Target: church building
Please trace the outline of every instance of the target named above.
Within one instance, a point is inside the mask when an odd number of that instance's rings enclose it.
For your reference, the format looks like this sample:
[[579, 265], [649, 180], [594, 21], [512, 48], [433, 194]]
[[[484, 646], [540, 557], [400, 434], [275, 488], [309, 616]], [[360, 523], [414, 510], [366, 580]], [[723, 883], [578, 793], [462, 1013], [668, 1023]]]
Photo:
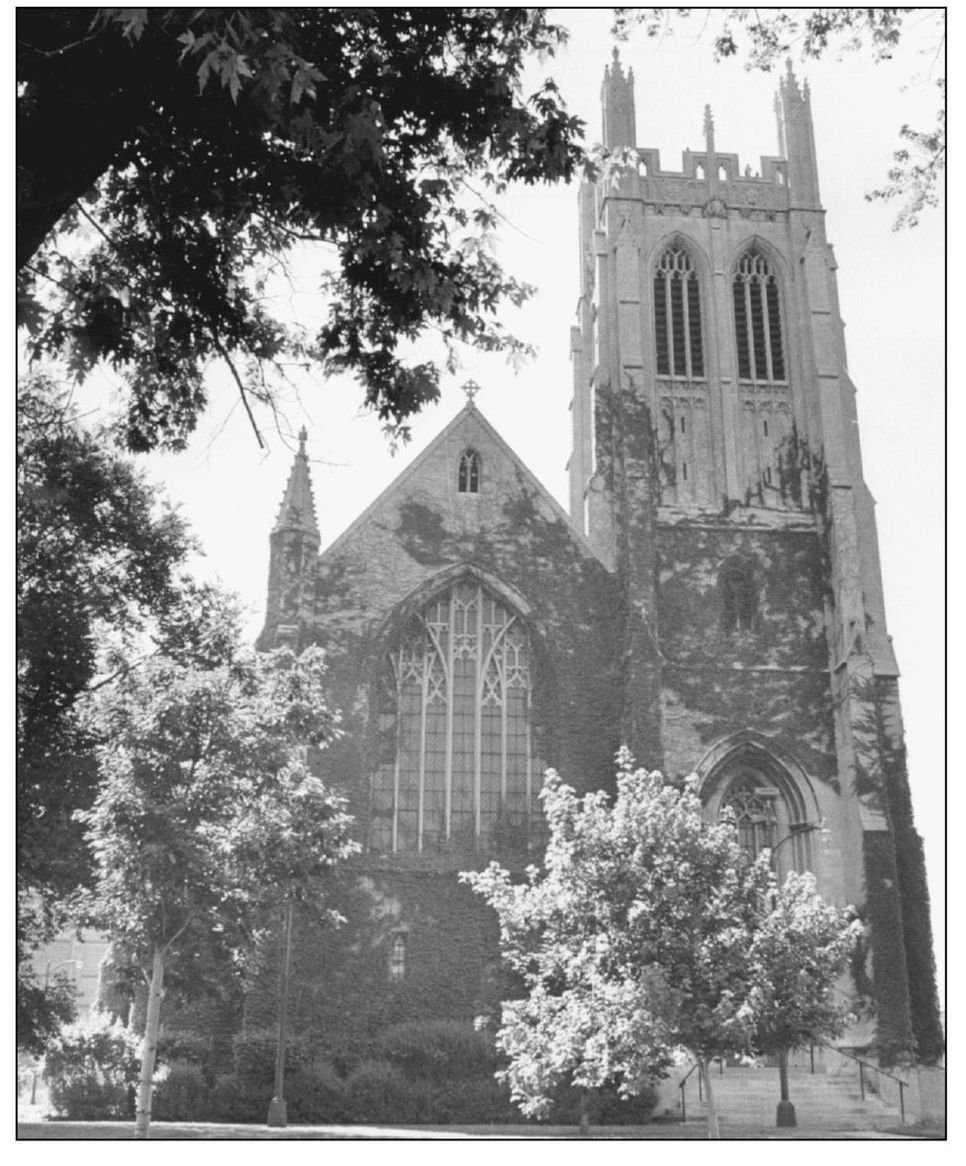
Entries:
[[665, 168], [657, 150], [637, 145], [633, 82], [615, 57], [603, 83], [603, 138], [617, 171], [580, 189], [577, 229], [581, 285], [577, 324], [570, 331], [573, 378], [569, 513], [565, 512], [488, 422], [468, 385], [466, 406], [357, 520], [322, 551], [303, 433], [273, 532], [266, 621], [258, 647], [322, 645], [327, 653], [333, 705], [342, 712], [342, 737], [313, 760], [321, 775], [347, 796], [362, 848], [339, 890], [345, 926], [297, 945], [290, 1000], [292, 1027], [335, 1045], [409, 1019], [496, 1017], [504, 989], [495, 916], [456, 876], [496, 859], [514, 871], [539, 860], [545, 839], [538, 796], [544, 770], [553, 766], [578, 792], [613, 788], [616, 750], [625, 742], [639, 763], [675, 781], [696, 772], [710, 819], [731, 806], [747, 853], [770, 849], [777, 871], [812, 870], [826, 899], [859, 907], [871, 938], [851, 985], [862, 1020], [843, 1042], [894, 1059], [936, 1060], [941, 1042], [922, 847], [912, 821], [895, 658], [886, 625], [872, 498], [863, 480], [853, 385], [848, 377], [834, 255], [825, 235], [809, 97], [789, 69], [777, 95], [778, 149], [751, 168], [717, 147], [712, 112], [704, 110], [704, 146]]

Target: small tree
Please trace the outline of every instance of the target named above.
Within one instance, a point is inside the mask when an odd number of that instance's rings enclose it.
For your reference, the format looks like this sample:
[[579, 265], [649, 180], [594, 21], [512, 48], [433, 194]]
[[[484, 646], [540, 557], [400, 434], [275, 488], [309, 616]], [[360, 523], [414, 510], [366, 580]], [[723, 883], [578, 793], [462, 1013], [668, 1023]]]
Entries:
[[199, 927], [242, 951], [264, 919], [264, 911], [285, 896], [307, 897], [323, 874], [356, 847], [346, 839], [349, 822], [342, 803], [308, 772], [300, 757], [305, 744], [322, 745], [334, 735], [336, 719], [324, 704], [322, 652], [310, 648], [298, 659], [288, 650], [238, 660], [220, 668], [201, 670], [163, 658], [148, 662], [99, 695], [89, 716], [99, 738], [100, 788], [93, 808], [83, 816], [96, 864], [96, 882], [91, 898], [92, 918], [139, 959], [149, 990], [137, 1109], [136, 1136], [148, 1136], [155, 1057], [165, 971]]
[[551, 771], [541, 794], [551, 833], [543, 873], [531, 866], [525, 885], [512, 886], [509, 874], [494, 864], [482, 873], [462, 876], [498, 911], [504, 955], [527, 983], [527, 998], [505, 1003], [498, 1043], [511, 1060], [505, 1075], [525, 1114], [545, 1114], [553, 1086], [568, 1078], [585, 1089], [615, 1083], [623, 1096], [634, 1095], [671, 1063], [673, 1049], [683, 1046], [697, 1062], [708, 1087], [709, 1135], [719, 1136], [708, 1065], [711, 1058], [751, 1048], [754, 1020], [747, 1003], [749, 987], [747, 956], [769, 885], [767, 858], [747, 862], [732, 823], [707, 824], [693, 777], [682, 790], [665, 784], [660, 774], [635, 769], [628, 751], [621, 750], [614, 803], [602, 792], [581, 799]]
[[781, 1095], [777, 1113], [778, 1126], [795, 1126], [795, 1108], [788, 1097], [787, 1052], [793, 1048], [838, 1036], [850, 1018], [850, 1002], [840, 995], [836, 985], [846, 972], [853, 950], [861, 935], [862, 925], [851, 910], [840, 910], [820, 899], [813, 874], [789, 874], [770, 911], [764, 915], [753, 937], [748, 957], [750, 988], [747, 1001], [755, 1017], [754, 1045], [759, 1051], [776, 1056], [779, 1062]]
[[[462, 876], [499, 914], [504, 957], [523, 978], [529, 995], [504, 1004], [498, 1044], [511, 1060], [504, 1075], [525, 1114], [545, 1114], [553, 1087], [566, 1080], [586, 1089], [615, 1083], [625, 1097], [639, 1092], [652, 1077], [665, 1074], [675, 1048], [683, 1048], [698, 1065], [706, 1086], [710, 1138], [720, 1136], [709, 1064], [715, 1058], [831, 1030], [839, 1014], [828, 1002], [848, 944], [837, 913], [814, 899], [814, 883], [792, 880], [773, 911], [768, 904], [775, 889], [766, 854], [749, 863], [730, 819], [711, 825], [705, 819], [694, 776], [680, 789], [665, 784], [660, 774], [634, 769], [629, 753], [620, 751], [616, 798], [597, 792], [581, 799], [551, 771], [541, 794], [551, 833], [543, 872], [529, 867], [525, 884], [516, 886], [498, 865]], [[794, 1032], [778, 1025], [779, 1002], [798, 989], [790, 970], [797, 959], [806, 964], [809, 995], [794, 1012]], [[805, 958], [798, 951], [809, 939], [825, 946]], [[787, 943], [782, 938], [790, 919], [796, 924]]]

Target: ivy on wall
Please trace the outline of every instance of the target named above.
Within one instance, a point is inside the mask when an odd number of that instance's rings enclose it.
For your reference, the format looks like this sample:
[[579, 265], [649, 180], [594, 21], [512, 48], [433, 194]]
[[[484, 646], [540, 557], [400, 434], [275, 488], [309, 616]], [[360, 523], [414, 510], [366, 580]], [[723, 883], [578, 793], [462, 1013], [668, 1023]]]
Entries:
[[886, 831], [867, 831], [864, 836], [864, 858], [867, 896], [866, 902], [872, 945], [874, 990], [877, 1003], [877, 1049], [880, 1062], [884, 1067], [908, 1059], [913, 1051], [913, 1037], [910, 1020], [910, 1008], [904, 938], [898, 891], [898, 879], [892, 835]]

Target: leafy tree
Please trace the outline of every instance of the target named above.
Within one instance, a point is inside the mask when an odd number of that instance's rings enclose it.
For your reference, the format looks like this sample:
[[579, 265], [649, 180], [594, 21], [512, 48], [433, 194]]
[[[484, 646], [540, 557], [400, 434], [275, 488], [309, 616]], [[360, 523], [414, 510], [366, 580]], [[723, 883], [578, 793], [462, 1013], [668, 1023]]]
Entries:
[[305, 745], [322, 746], [334, 735], [336, 719], [324, 702], [322, 652], [310, 648], [298, 659], [288, 650], [240, 659], [216, 669], [199, 670], [160, 657], [95, 695], [90, 712], [92, 727], [104, 743], [99, 748], [101, 785], [93, 808], [83, 815], [98, 871], [89, 903], [90, 918], [139, 963], [149, 988], [137, 1112], [136, 1134], [147, 1137], [161, 1003], [166, 970], [192, 949], [198, 930], [220, 938], [226, 948], [244, 956], [266, 924], [266, 911], [286, 897], [302, 901], [325, 917], [335, 917], [325, 908], [322, 876], [356, 848], [346, 837], [349, 820], [341, 802], [310, 774], [300, 756]]
[[[819, 58], [836, 49], [840, 53], [868, 51], [876, 62], [890, 59], [911, 22], [933, 21], [935, 30], [930, 76], [938, 69], [944, 72], [934, 82], [939, 91], [939, 107], [934, 129], [920, 131], [905, 124], [898, 131], [904, 144], [894, 155], [894, 164], [888, 173], [886, 185], [865, 195], [868, 201], [906, 199], [896, 218], [895, 229], [916, 226], [923, 209], [938, 205], [946, 157], [944, 49], [945, 45], [945, 10], [908, 8], [728, 8], [717, 10], [712, 39], [715, 60], [745, 55], [747, 68], [767, 71], [794, 52], [806, 60]], [[615, 8], [614, 35], [625, 40], [638, 28], [650, 37], [668, 35], [677, 21], [686, 21], [697, 14], [707, 24], [708, 9]]]
[[838, 910], [818, 896], [814, 875], [789, 873], [769, 912], [763, 916], [753, 936], [748, 956], [750, 988], [747, 1001], [755, 1017], [754, 1046], [758, 1051], [776, 1056], [779, 1063], [781, 1096], [778, 1113], [779, 1125], [795, 1125], [794, 1109], [789, 1100], [787, 1072], [787, 1053], [790, 1049], [839, 1036], [851, 1017], [851, 1007], [835, 987], [845, 974], [864, 927], [851, 911]]
[[635, 770], [627, 750], [621, 750], [614, 803], [601, 791], [578, 800], [573, 790], [549, 773], [542, 795], [550, 833], [543, 875], [531, 867], [526, 885], [513, 886], [508, 873], [494, 864], [481, 874], [464, 876], [499, 914], [504, 955], [529, 988], [526, 999], [505, 1003], [498, 1043], [511, 1060], [506, 1077], [525, 1114], [545, 1112], [551, 1089], [569, 1075], [575, 1085], [588, 1089], [617, 1083], [623, 1095], [634, 1095], [670, 1065], [673, 1048], [684, 1047], [701, 1068], [708, 1087], [709, 1129], [717, 1137], [717, 1119], [708, 1067], [710, 1059], [751, 1047], [753, 1019], [746, 1005], [748, 986], [747, 953], [770, 878], [766, 859], [747, 864], [732, 824], [707, 825], [693, 780], [684, 791], [664, 784], [661, 774]]
[[[102, 359], [128, 374], [127, 444], [134, 450], [183, 445], [205, 403], [204, 369], [213, 359], [227, 362], [244, 401], [269, 399], [265, 367], [316, 358], [328, 372], [350, 371], [362, 382], [366, 401], [395, 433], [405, 433], [404, 419], [438, 396], [439, 369], [433, 362], [407, 367], [398, 349], [426, 328], [438, 329], [452, 354], [455, 342], [519, 352], [525, 348], [494, 321], [498, 304], [525, 299], [530, 290], [505, 274], [484, 243], [497, 218], [486, 198], [515, 179], [527, 183], [568, 179], [580, 162], [580, 121], [568, 116], [552, 82], [527, 99], [520, 92], [521, 69], [532, 54], [552, 55], [566, 35], [539, 9], [381, 8], [105, 9], [18, 9], [18, 252], [23, 320], [31, 328], [34, 353], [64, 353], [73, 372], [83, 375]], [[323, 285], [329, 315], [315, 337], [306, 341], [270, 313], [265, 304], [265, 272], [281, 270], [292, 245], [315, 242], [333, 269]], [[96, 242], [86, 250], [59, 236], [83, 221]]]
[[[670, 1065], [674, 1048], [683, 1048], [700, 1067], [707, 1090], [710, 1137], [719, 1135], [709, 1061], [724, 1055], [755, 1050], [758, 1041], [787, 1038], [765, 1006], [793, 987], [789, 979], [769, 989], [769, 973], [793, 955], [781, 945], [781, 925], [787, 916], [804, 921], [805, 892], [796, 883], [793, 896], [762, 929], [773, 881], [766, 854], [749, 863], [739, 844], [733, 821], [707, 824], [693, 777], [682, 790], [665, 784], [660, 774], [635, 770], [627, 750], [621, 750], [614, 803], [602, 792], [580, 799], [551, 772], [542, 795], [551, 835], [543, 873], [531, 866], [525, 883], [517, 886], [495, 862], [484, 872], [462, 876], [499, 913], [503, 956], [522, 977], [529, 994], [522, 1000], [505, 1002], [498, 1044], [511, 1060], [505, 1076], [525, 1114], [546, 1113], [552, 1088], [568, 1079], [584, 1089], [616, 1084], [624, 1096], [634, 1095]], [[833, 974], [830, 960], [815, 960], [814, 1011], [795, 1013], [802, 1030], [819, 1015], [821, 992], [832, 990], [820, 973]]]
[[37, 984], [29, 969], [29, 955], [65, 924], [65, 901], [91, 875], [90, 860], [75, 811], [90, 808], [98, 780], [90, 735], [77, 716], [77, 701], [155, 651], [204, 667], [230, 660], [238, 649], [241, 621], [236, 602], [213, 585], [197, 583], [184, 573], [185, 560], [195, 546], [183, 519], [114, 447], [109, 428], [88, 429], [65, 393], [50, 377], [26, 378], [19, 391], [18, 455], [17, 664], [18, 712], [17, 762], [18, 1039], [32, 1047], [50, 1030], [51, 1016], [63, 1014], [60, 1000]]
[[57, 907], [90, 873], [80, 828], [72, 814], [91, 805], [96, 778], [90, 743], [74, 715], [77, 699], [102, 680], [101, 650], [108, 636], [127, 649], [151, 626], [158, 642], [171, 650], [197, 649], [210, 631], [209, 648], [222, 651], [232, 617], [223, 611], [222, 622], [206, 617], [205, 605], [216, 606], [214, 592], [178, 576], [193, 544], [183, 520], [125, 459], [113, 452], [106, 431], [88, 431], [67, 397], [49, 377], [34, 377], [21, 385], [18, 425], [17, 689], [18, 693], [17, 783], [19, 1024], [17, 1037], [31, 1047], [50, 1030], [50, 1007], [60, 1016], [61, 1004], [30, 977], [25, 959], [63, 924]]
[[41, 985], [33, 968], [27, 965], [18, 968], [17, 1003], [17, 1047], [35, 1057], [42, 1056], [49, 1042], [63, 1027], [76, 1019], [76, 991], [70, 978], [61, 971], [45, 978], [45, 983]]

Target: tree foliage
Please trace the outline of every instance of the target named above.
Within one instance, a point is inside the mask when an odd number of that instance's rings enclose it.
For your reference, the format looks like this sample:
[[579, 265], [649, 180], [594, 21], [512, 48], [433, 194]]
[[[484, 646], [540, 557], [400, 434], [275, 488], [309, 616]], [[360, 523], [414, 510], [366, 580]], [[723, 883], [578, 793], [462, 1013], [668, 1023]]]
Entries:
[[42, 1056], [49, 1043], [60, 1030], [76, 1018], [76, 991], [70, 978], [62, 972], [56, 972], [53, 977], [47, 977], [44, 984], [40, 984], [35, 970], [30, 967], [18, 967], [17, 1002], [17, 1047], [35, 1057]]
[[49, 379], [33, 379], [21, 391], [18, 432], [18, 580], [17, 647], [18, 683], [18, 887], [24, 900], [34, 900], [39, 925], [44, 908], [35, 899], [59, 896], [74, 888], [81, 879], [80, 835], [71, 813], [88, 805], [94, 774], [84, 735], [73, 716], [76, 700], [94, 683], [104, 628], [114, 628], [122, 640], [138, 634], [147, 619], [170, 609], [176, 600], [177, 571], [192, 545], [183, 522], [126, 461], [115, 454], [100, 434], [87, 431], [65, 397]]
[[[564, 1080], [586, 1088], [617, 1084], [624, 1095], [633, 1095], [670, 1066], [675, 1049], [683, 1048], [705, 1071], [711, 1058], [771, 1048], [771, 1041], [827, 1035], [842, 1016], [831, 1000], [834, 982], [844, 969], [851, 941], [848, 920], [816, 898], [812, 881], [792, 879], [769, 913], [774, 884], [766, 853], [750, 863], [739, 845], [733, 819], [707, 824], [693, 777], [682, 790], [665, 784], [660, 774], [635, 769], [626, 749], [620, 754], [616, 797], [591, 793], [581, 800], [551, 772], [542, 795], [551, 835], [543, 872], [531, 866], [525, 883], [516, 885], [495, 862], [484, 872], [462, 877], [498, 911], [504, 957], [525, 982], [527, 997], [504, 1003], [498, 1044], [511, 1060], [505, 1075], [525, 1114], [545, 1113], [553, 1088]], [[807, 989], [782, 1029], [774, 1009]], [[805, 958], [802, 953], [821, 936], [829, 941]]]
[[96, 864], [96, 879], [88, 900], [89, 918], [138, 963], [150, 984], [138, 1112], [138, 1132], [146, 1135], [165, 970], [183, 956], [192, 957], [198, 930], [217, 938], [226, 950], [243, 959], [272, 918], [269, 912], [287, 898], [301, 900], [323, 918], [337, 918], [325, 904], [323, 878], [334, 865], [354, 851], [342, 802], [310, 773], [301, 757], [304, 747], [325, 745], [335, 731], [337, 718], [326, 708], [322, 652], [310, 648], [299, 659], [289, 650], [240, 658], [217, 669], [198, 669], [164, 658], [154, 659], [94, 696], [88, 716], [98, 742], [100, 785], [94, 806], [82, 815]]
[[[812, 61], [831, 53], [869, 52], [875, 63], [890, 59], [913, 22], [931, 21], [936, 26], [929, 75], [937, 70], [943, 75], [933, 78], [940, 95], [935, 127], [919, 131], [905, 123], [898, 132], [904, 144], [895, 152], [886, 185], [866, 195], [867, 200], [906, 200], [894, 223], [895, 229], [916, 226], [923, 209], [938, 205], [945, 167], [946, 145], [944, 56], [945, 38], [945, 10], [908, 8], [729, 8], [716, 10], [710, 32], [715, 60], [744, 56], [747, 68], [768, 71], [791, 54]], [[651, 38], [669, 34], [678, 21], [686, 22], [697, 15], [708, 26], [709, 9], [614, 8], [614, 34], [623, 41], [640, 28]]]
[[843, 911], [825, 902], [817, 892], [814, 875], [790, 874], [756, 929], [748, 952], [749, 984], [748, 1000], [755, 1018], [753, 1046], [757, 1052], [773, 1054], [839, 1035], [852, 1015], [852, 1001], [841, 996], [838, 986], [864, 929], [852, 910]]
[[196, 583], [184, 573], [185, 560], [195, 545], [182, 518], [113, 446], [109, 431], [88, 429], [67, 396], [49, 377], [34, 377], [22, 383], [19, 395], [17, 486], [18, 490], [17, 631], [18, 731], [17, 744], [18, 964], [20, 968], [19, 1033], [31, 1045], [50, 1029], [50, 1019], [63, 1013], [56, 998], [48, 1001], [25, 963], [32, 950], [64, 924], [64, 902], [90, 875], [89, 857], [75, 812], [90, 808], [98, 779], [90, 734], [76, 716], [78, 700], [151, 651], [162, 651], [184, 662], [210, 666], [231, 659], [239, 644], [240, 623], [237, 605], [212, 585]]
[[[433, 362], [407, 366], [399, 349], [428, 327], [437, 328], [448, 346], [465, 341], [486, 349], [523, 350], [494, 320], [500, 303], [525, 299], [530, 290], [506, 274], [484, 244], [497, 219], [486, 198], [514, 180], [530, 183], [568, 178], [580, 161], [579, 122], [568, 115], [551, 81], [530, 97], [520, 93], [521, 70], [530, 55], [552, 53], [566, 35], [538, 9], [373, 8], [121, 9], [19, 9], [18, 264], [22, 276], [21, 304], [35, 353], [62, 353], [79, 376], [103, 359], [125, 373], [130, 391], [126, 437], [131, 448], [182, 447], [205, 403], [204, 369], [211, 360], [226, 361], [245, 400], [270, 397], [265, 367], [315, 358], [327, 372], [350, 371], [361, 381], [367, 402], [394, 431], [438, 391], [439, 369]], [[300, 337], [266, 307], [266, 272], [281, 270], [294, 243], [320, 243], [333, 268], [323, 288], [328, 314], [314, 337]], [[78, 247], [62, 235], [82, 221], [94, 235], [90, 247]]]

